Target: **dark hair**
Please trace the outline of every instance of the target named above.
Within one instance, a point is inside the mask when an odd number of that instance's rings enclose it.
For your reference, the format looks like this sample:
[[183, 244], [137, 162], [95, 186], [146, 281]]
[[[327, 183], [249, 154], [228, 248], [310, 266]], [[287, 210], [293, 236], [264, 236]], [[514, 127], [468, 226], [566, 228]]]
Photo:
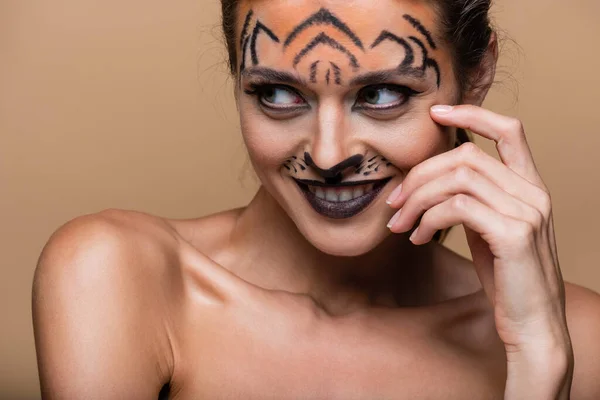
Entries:
[[[449, 45], [453, 60], [453, 67], [461, 93], [477, 85], [478, 75], [474, 74], [484, 59], [493, 30], [490, 23], [489, 12], [492, 0], [426, 0], [433, 5], [438, 15], [440, 35]], [[221, 0], [222, 10], [222, 27], [228, 51], [228, 61], [231, 74], [235, 76], [237, 69], [236, 35], [237, 17], [237, 12], [240, 0]], [[464, 130], [458, 128], [457, 132], [456, 147], [464, 143], [472, 141], [471, 135]], [[438, 231], [433, 238], [442, 243], [450, 229]]]

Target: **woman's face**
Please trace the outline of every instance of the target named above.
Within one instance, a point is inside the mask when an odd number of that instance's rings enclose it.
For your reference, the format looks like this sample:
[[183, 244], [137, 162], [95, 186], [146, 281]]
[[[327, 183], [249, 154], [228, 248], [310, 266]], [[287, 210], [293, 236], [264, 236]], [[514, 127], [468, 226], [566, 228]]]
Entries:
[[409, 170], [421, 162], [454, 147], [455, 131], [443, 128], [432, 121], [429, 110], [432, 105], [454, 103], [459, 96], [448, 48], [437, 34], [436, 13], [423, 2], [404, 0], [254, 0], [242, 2], [238, 13], [239, 106], [243, 136], [256, 172], [265, 188], [276, 199], [308, 241], [325, 253], [343, 256], [356, 256], [372, 250], [390, 233], [386, 226], [394, 211], [386, 204], [387, 196], [401, 183]]

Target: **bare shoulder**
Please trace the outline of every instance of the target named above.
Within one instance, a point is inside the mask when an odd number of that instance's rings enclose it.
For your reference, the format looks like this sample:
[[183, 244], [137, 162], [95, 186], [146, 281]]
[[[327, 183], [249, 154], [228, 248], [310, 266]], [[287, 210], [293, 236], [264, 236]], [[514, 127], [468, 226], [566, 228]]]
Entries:
[[[36, 272], [36, 281], [49, 273], [58, 274], [68, 272], [72, 279], [82, 279], [86, 280], [100, 278], [108, 274], [117, 277], [125, 278], [129, 275], [135, 275], [140, 285], [150, 283], [152, 278], [159, 276], [165, 277], [178, 266], [175, 262], [177, 253], [178, 242], [176, 233], [166, 221], [161, 218], [140, 212], [112, 209], [96, 213], [77, 217], [58, 228], [49, 239], [40, 255]], [[83, 269], [84, 275], [71, 275], [78, 269]]]
[[565, 287], [567, 322], [574, 352], [575, 364], [573, 384], [571, 395], [573, 400], [591, 400], [600, 398], [600, 351], [600, 294], [590, 289], [574, 284], [566, 282]]
[[168, 224], [160, 218], [141, 213], [117, 210], [108, 210], [75, 218], [59, 228], [49, 239], [39, 258], [33, 285], [33, 311], [36, 346], [42, 391], [50, 398], [132, 398], [155, 397], [172, 374], [173, 364], [170, 325], [173, 296], [168, 290], [179, 278], [177, 237]]

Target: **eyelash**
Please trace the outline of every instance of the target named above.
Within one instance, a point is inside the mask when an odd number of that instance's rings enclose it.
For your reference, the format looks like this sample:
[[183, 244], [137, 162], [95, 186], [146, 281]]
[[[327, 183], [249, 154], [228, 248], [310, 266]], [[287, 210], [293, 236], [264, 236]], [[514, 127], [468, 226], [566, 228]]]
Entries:
[[387, 84], [382, 84], [371, 85], [361, 88], [357, 95], [357, 100], [364, 96], [365, 92], [368, 90], [377, 90], [386, 89], [404, 96], [402, 100], [381, 106], [373, 105], [363, 105], [369, 103], [364, 103], [360, 105], [356, 103], [353, 107], [354, 110], [361, 110], [382, 111], [394, 109], [402, 106], [409, 102], [412, 97], [421, 93], [422, 93], [405, 86], [394, 84]]
[[[357, 95], [357, 99], [361, 98], [366, 90], [377, 90], [386, 89], [400, 94], [404, 96], [404, 100], [383, 106], [366, 106], [355, 103], [351, 109], [356, 110], [383, 111], [397, 108], [402, 106], [409, 102], [412, 97], [422, 93], [405, 86], [394, 84], [384, 84], [386, 83], [366, 86], [360, 89]], [[250, 83], [250, 88], [243, 91], [250, 96], [255, 96], [260, 105], [269, 109], [282, 112], [289, 111], [294, 111], [308, 106], [307, 102], [301, 105], [287, 106], [275, 106], [267, 104], [262, 97], [267, 90], [272, 89], [283, 89], [288, 91], [305, 100], [297, 90], [293, 87], [281, 84], [259, 83]]]
[[[275, 111], [291, 111], [300, 109], [308, 106], [304, 99], [298, 91], [293, 87], [281, 84], [254, 83], [250, 83], [250, 89], [243, 90], [247, 94], [256, 97], [261, 106], [268, 108]], [[300, 105], [288, 106], [276, 106], [270, 105], [263, 101], [263, 96], [268, 89], [283, 89], [288, 91], [301, 98], [305, 103]]]

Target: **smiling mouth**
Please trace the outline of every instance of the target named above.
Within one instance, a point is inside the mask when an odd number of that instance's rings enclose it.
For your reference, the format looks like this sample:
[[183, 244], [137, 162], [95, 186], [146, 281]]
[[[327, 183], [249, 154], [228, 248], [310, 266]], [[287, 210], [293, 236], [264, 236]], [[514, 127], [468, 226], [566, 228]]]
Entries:
[[343, 219], [355, 216], [367, 208], [378, 196], [384, 187], [393, 177], [389, 177], [384, 179], [342, 183], [338, 184], [327, 184], [317, 181], [294, 179], [302, 191], [306, 199], [315, 211], [324, 216], [334, 219]]

